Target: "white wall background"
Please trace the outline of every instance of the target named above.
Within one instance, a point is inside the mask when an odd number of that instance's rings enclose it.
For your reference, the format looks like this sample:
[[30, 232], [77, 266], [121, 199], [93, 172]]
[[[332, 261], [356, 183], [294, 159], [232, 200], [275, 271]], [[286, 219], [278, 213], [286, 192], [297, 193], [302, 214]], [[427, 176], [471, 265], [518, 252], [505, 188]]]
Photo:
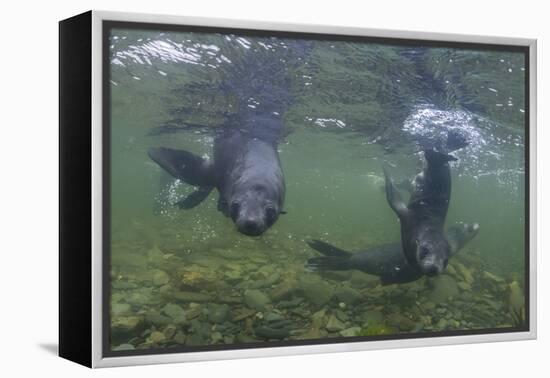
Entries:
[[[550, 334], [548, 288], [550, 284], [545, 248], [550, 242], [542, 217], [548, 209], [544, 196], [548, 195], [550, 136], [546, 128], [549, 82], [545, 66], [550, 61], [545, 44], [550, 40], [548, 12], [543, 1], [402, 0], [361, 1], [341, 0], [324, 2], [288, 0], [262, 1], [230, 0], [188, 1], [165, 0], [29, 1], [18, 0], [3, 2], [0, 41], [0, 91], [2, 98], [0, 109], [0, 218], [2, 222], [0, 230], [0, 375], [4, 377], [34, 376], [76, 377], [93, 375], [104, 377], [124, 376], [141, 377], [288, 377], [292, 376], [333, 377], [444, 376], [445, 378], [487, 376], [496, 377], [549, 376]], [[96, 9], [249, 19], [424, 31], [528, 37], [539, 39], [539, 89], [538, 94], [539, 126], [539, 231], [538, 268], [539, 340], [533, 341], [318, 355], [110, 369], [93, 372], [54, 356], [57, 337], [57, 90], [58, 66], [57, 21], [92, 8]]]

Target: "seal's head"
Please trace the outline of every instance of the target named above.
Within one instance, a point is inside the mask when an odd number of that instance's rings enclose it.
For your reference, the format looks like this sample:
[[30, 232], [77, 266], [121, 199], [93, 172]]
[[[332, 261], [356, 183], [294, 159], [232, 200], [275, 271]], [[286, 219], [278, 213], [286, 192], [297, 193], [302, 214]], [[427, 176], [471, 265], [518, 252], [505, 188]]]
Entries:
[[451, 254], [451, 248], [443, 233], [433, 229], [427, 229], [420, 233], [416, 241], [415, 259], [418, 266], [422, 273], [429, 276], [434, 276], [443, 272], [447, 266], [449, 258]]
[[251, 236], [256, 236], [260, 235], [276, 222], [280, 213], [280, 206], [274, 195], [265, 187], [261, 185], [255, 185], [255, 186], [233, 197], [229, 205], [229, 213], [234, 222], [241, 233]]

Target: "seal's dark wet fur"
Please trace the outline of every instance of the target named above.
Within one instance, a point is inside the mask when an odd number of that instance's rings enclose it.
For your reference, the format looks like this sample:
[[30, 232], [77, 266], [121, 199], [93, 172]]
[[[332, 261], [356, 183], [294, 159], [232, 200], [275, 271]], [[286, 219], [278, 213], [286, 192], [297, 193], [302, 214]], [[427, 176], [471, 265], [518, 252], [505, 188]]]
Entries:
[[289, 72], [292, 65], [302, 60], [309, 50], [307, 42], [289, 40], [280, 42], [285, 45], [273, 46], [279, 58], [281, 51], [285, 51], [286, 59], [274, 59], [274, 51], [256, 52], [252, 54], [243, 53], [241, 59], [227, 67], [225, 78], [218, 86], [219, 91], [236, 99], [236, 109], [227, 112], [222, 129], [215, 137], [213, 161], [204, 159], [186, 151], [163, 148], [151, 148], [148, 153], [152, 159], [174, 177], [200, 188], [186, 198], [177, 203], [180, 208], [188, 209], [197, 205], [207, 197], [214, 187], [220, 192], [218, 208], [225, 214], [231, 217], [240, 232], [253, 236], [260, 235], [277, 221], [283, 207], [285, 195], [285, 184], [277, 147], [283, 133], [283, 115], [292, 101]]
[[431, 148], [424, 151], [425, 165], [423, 170], [414, 178], [413, 189], [408, 204], [404, 203], [387, 170], [384, 169], [387, 201], [399, 218], [401, 226], [401, 238], [404, 255], [409, 265], [426, 275], [436, 275], [441, 273], [445, 268], [451, 253], [451, 248], [443, 230], [451, 196], [451, 175], [449, 162], [457, 159], [448, 152], [467, 146], [467, 140], [454, 133], [449, 133], [445, 152], [441, 152]]
[[[317, 271], [334, 270], [339, 271], [356, 269], [380, 277], [382, 284], [406, 283], [414, 281], [422, 277], [423, 273], [409, 265], [404, 255], [401, 243], [388, 244], [352, 253], [346, 251], [322, 241], [312, 240], [307, 242], [311, 248], [323, 254], [323, 256], [311, 258], [307, 261], [306, 267]], [[450, 247], [450, 257], [457, 253], [471, 240], [476, 236], [479, 230], [479, 224], [467, 224], [459, 223], [449, 228], [445, 234]]]

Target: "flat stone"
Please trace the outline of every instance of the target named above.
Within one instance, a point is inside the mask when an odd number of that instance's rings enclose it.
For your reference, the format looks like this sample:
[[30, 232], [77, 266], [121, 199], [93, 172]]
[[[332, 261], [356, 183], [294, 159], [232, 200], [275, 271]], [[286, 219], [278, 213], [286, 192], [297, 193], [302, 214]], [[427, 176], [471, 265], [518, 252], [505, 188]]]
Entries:
[[159, 293], [164, 295], [170, 293], [173, 289], [171, 285], [169, 284], [164, 284], [166, 285], [162, 285], [159, 289]]
[[325, 308], [316, 312], [312, 315], [312, 327], [315, 328], [321, 328], [323, 325], [326, 312]]
[[263, 311], [267, 305], [271, 302], [270, 298], [267, 295], [260, 291], [255, 289], [251, 289], [249, 290], [245, 290], [244, 295], [244, 300], [248, 307], [252, 308], [258, 311]]
[[492, 273], [487, 271], [484, 271], [483, 274], [483, 278], [496, 284], [504, 284], [504, 282], [505, 282], [503, 278], [499, 277]]
[[275, 284], [280, 280], [280, 274], [278, 273], [274, 273], [264, 278], [266, 279], [260, 279], [250, 285], [249, 288], [254, 289], [266, 288], [271, 287]]
[[223, 340], [225, 344], [233, 344], [235, 342], [235, 338], [233, 336], [229, 335], [228, 336], [224, 336]]
[[235, 315], [232, 320], [233, 322], [237, 322], [245, 319], [256, 314], [256, 310], [250, 309], [242, 309], [236, 314]]
[[344, 322], [345, 322], [349, 320], [349, 316], [343, 311], [339, 309], [336, 309], [334, 312], [334, 313], [338, 319]]
[[357, 303], [361, 298], [362, 297], [360, 293], [356, 290], [346, 286], [342, 286], [342, 287], [337, 288], [334, 293], [334, 295], [338, 301], [342, 302], [349, 305]]
[[284, 280], [275, 286], [272, 290], [270, 294], [273, 301], [278, 301], [290, 298], [294, 292], [297, 288], [297, 281], [293, 278]]
[[148, 250], [147, 254], [148, 258], [155, 260], [161, 260], [164, 254], [158, 247], [159, 246], [155, 246]]
[[163, 331], [166, 338], [167, 339], [172, 339], [176, 333], [177, 329], [174, 325], [168, 325]]
[[382, 323], [384, 321], [384, 317], [383, 313], [377, 310], [368, 310], [364, 312], [363, 316], [366, 320], [369, 325], [373, 325]]
[[155, 331], [150, 334], [149, 339], [152, 343], [159, 343], [165, 340], [166, 338], [166, 337], [163, 332]]
[[196, 334], [194, 334], [189, 335], [186, 339], [186, 345], [197, 346], [204, 346], [206, 342], [205, 337], [201, 334], [194, 333]]
[[280, 309], [295, 309], [305, 300], [302, 298], [297, 297], [299, 298], [290, 299], [292, 300], [281, 301], [277, 303], [277, 307]]
[[326, 329], [330, 332], [338, 332], [343, 330], [346, 328], [345, 324], [338, 319], [335, 315], [331, 315], [328, 320], [327, 324], [326, 325]]
[[123, 317], [113, 318], [112, 325], [113, 331], [124, 332], [132, 331], [138, 328], [143, 322], [143, 318], [138, 316], [127, 316]]
[[213, 344], [215, 344], [223, 340], [223, 335], [219, 332], [213, 332], [211, 335], [211, 340]]
[[167, 284], [170, 280], [170, 279], [169, 275], [165, 272], [161, 270], [156, 270], [153, 274], [153, 278], [152, 278], [154, 286], [161, 286]]
[[121, 290], [125, 290], [137, 288], [137, 286], [135, 283], [126, 281], [118, 280], [112, 282], [112, 287], [115, 289]]
[[301, 307], [297, 308], [291, 309], [288, 311], [292, 314], [298, 315], [299, 316], [305, 319], [309, 319], [311, 312], [308, 310], [304, 308], [300, 308]]
[[331, 285], [322, 280], [318, 278], [308, 277], [300, 280], [299, 284], [300, 290], [306, 299], [311, 303], [318, 307], [320, 307], [328, 303], [334, 294], [334, 290]]
[[212, 304], [208, 306], [208, 320], [209, 322], [219, 324], [224, 322], [228, 319], [229, 315], [229, 306], [224, 304], [225, 305], [223, 305]]
[[176, 320], [167, 316], [162, 315], [161, 313], [157, 311], [152, 310], [146, 313], [146, 321], [156, 326], [165, 326], [173, 323], [177, 321]]
[[243, 279], [241, 272], [237, 270], [231, 270], [224, 273], [224, 277], [227, 282], [231, 284], [235, 284], [240, 283]]
[[[187, 342], [194, 342], [193, 340], [189, 340], [195, 336], [200, 336], [204, 344], [209, 339], [212, 328], [209, 323], [196, 319], [191, 321], [191, 325], [190, 330], [193, 334], [187, 337]], [[196, 337], [195, 341], [200, 338]], [[198, 344], [193, 344], [196, 345]]]
[[458, 274], [458, 273], [454, 267], [454, 265], [453, 264], [449, 264], [446, 269], [446, 272], [451, 275], [456, 277]]
[[197, 292], [181, 291], [176, 291], [172, 293], [173, 298], [174, 298], [182, 302], [197, 302], [195, 303], [208, 302], [212, 300], [212, 299], [209, 295]]
[[521, 314], [522, 309], [525, 307], [525, 303], [524, 292], [520, 285], [517, 281], [513, 281], [508, 288], [509, 289], [508, 302], [509, 311], [516, 315]]
[[270, 322], [280, 321], [280, 320], [284, 319], [282, 315], [272, 312], [269, 313], [264, 316], [265, 321]]
[[285, 328], [274, 328], [267, 326], [261, 326], [254, 329], [254, 334], [259, 337], [261, 337], [267, 339], [282, 339], [286, 338], [291, 335], [290, 334], [290, 330]]
[[459, 289], [457, 285], [456, 280], [450, 276], [445, 274], [435, 277], [432, 282], [433, 284], [433, 289], [428, 295], [429, 300], [435, 303], [439, 303], [447, 301], [449, 298], [456, 297], [459, 293]]
[[361, 327], [350, 327], [339, 332], [340, 335], [344, 337], [350, 337], [357, 336], [361, 330]]
[[450, 319], [452, 320], [449, 320], [449, 326], [453, 328], [457, 328], [460, 327], [460, 322], [454, 319]]
[[179, 344], [185, 344], [186, 336], [183, 332], [179, 331], [178, 331], [174, 337], [174, 341]]
[[131, 311], [131, 307], [129, 304], [121, 303], [116, 303], [111, 306], [111, 312], [113, 316], [117, 316], [128, 315]]
[[459, 275], [462, 276], [463, 280], [467, 283], [471, 285], [474, 281], [472, 270], [466, 268], [463, 264], [459, 262], [455, 262], [455, 267]]
[[389, 324], [400, 329], [401, 330], [405, 331], [409, 331], [413, 330], [416, 326], [416, 322], [403, 315], [395, 313], [387, 316], [386, 318]]
[[426, 310], [431, 311], [435, 309], [436, 308], [436, 304], [433, 302], [429, 301], [422, 303], [422, 308]]
[[441, 318], [436, 325], [436, 327], [440, 329], [444, 329], [446, 328], [448, 324], [448, 320], [444, 318]]
[[[210, 290], [214, 289], [219, 281], [217, 276], [212, 272], [204, 272], [202, 268], [195, 267], [196, 270], [188, 270], [183, 271], [179, 274], [181, 281], [180, 280], [181, 285], [189, 290], [198, 290], [205, 289]], [[192, 269], [192, 267], [187, 268]]]
[[150, 304], [158, 302], [158, 298], [154, 297], [152, 288], [148, 288], [144, 287], [133, 291], [126, 297], [127, 302], [131, 304], [138, 305], [143, 305]]
[[326, 332], [316, 328], [311, 328], [305, 333], [299, 336], [301, 337], [298, 338], [306, 340], [309, 339], [318, 339], [323, 337], [326, 336]]
[[170, 303], [168, 303], [162, 310], [165, 314], [171, 318], [179, 320], [184, 320], [185, 318], [185, 312], [182, 307], [176, 304]]
[[114, 351], [122, 351], [133, 350], [135, 349], [134, 345], [130, 344], [121, 344], [111, 349]]

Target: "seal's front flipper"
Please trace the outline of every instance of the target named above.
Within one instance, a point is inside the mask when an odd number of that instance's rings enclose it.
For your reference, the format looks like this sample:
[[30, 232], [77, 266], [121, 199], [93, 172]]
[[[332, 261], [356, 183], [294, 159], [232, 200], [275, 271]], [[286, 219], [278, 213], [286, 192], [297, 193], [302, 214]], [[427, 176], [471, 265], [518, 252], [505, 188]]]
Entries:
[[384, 286], [394, 284], [402, 284], [412, 282], [417, 280], [422, 277], [423, 274], [417, 270], [412, 268], [407, 265], [405, 269], [401, 269], [401, 270], [386, 274], [381, 275], [380, 278], [381, 284]]
[[478, 223], [469, 224], [465, 223], [458, 223], [450, 227], [449, 227], [445, 235], [450, 247], [450, 256], [452, 256], [459, 252], [464, 246], [478, 234], [480, 227]]
[[159, 148], [150, 148], [148, 152], [149, 157], [174, 177], [179, 179], [191, 185], [200, 186], [215, 186], [215, 178], [213, 166], [209, 161], [186, 151], [161, 147]]
[[176, 206], [181, 209], [190, 209], [195, 207], [205, 200], [212, 191], [213, 187], [201, 187], [183, 199], [175, 203]]
[[217, 210], [227, 217], [230, 217], [230, 215], [228, 207], [227, 202], [224, 200], [222, 195], [221, 194], [218, 198], [217, 205]]
[[390, 206], [398, 216], [401, 219], [408, 215], [408, 209], [402, 198], [400, 194], [396, 188], [386, 168], [384, 166], [385, 184], [386, 197]]
[[407, 178], [403, 178], [396, 182], [395, 183], [395, 187], [411, 195], [414, 191], [415, 186], [414, 185], [412, 180]]

